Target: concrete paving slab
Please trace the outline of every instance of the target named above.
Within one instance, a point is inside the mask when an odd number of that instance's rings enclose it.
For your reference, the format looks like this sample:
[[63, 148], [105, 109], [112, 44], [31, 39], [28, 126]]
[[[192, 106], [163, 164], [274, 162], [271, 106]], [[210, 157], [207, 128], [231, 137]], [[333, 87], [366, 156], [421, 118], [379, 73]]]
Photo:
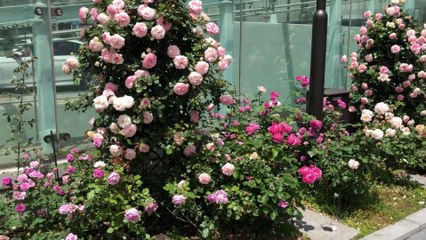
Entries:
[[426, 238], [426, 230], [423, 230], [414, 235], [406, 239], [407, 240], [425, 240]]
[[359, 232], [355, 229], [349, 227], [337, 221], [330, 219], [330, 218], [320, 214], [307, 209], [308, 210], [302, 211], [303, 218], [299, 219], [295, 219], [295, 225], [297, 229], [302, 232], [306, 233], [308, 237], [314, 240], [349, 240], [354, 238]]
[[412, 214], [405, 218], [406, 220], [419, 224], [421, 230], [426, 228], [426, 208], [425, 208], [421, 210], [413, 214]]
[[410, 221], [404, 219], [392, 225], [386, 227], [370, 234], [361, 239], [362, 240], [403, 240], [407, 238], [420, 231], [421, 230], [420, 225], [420, 224]]

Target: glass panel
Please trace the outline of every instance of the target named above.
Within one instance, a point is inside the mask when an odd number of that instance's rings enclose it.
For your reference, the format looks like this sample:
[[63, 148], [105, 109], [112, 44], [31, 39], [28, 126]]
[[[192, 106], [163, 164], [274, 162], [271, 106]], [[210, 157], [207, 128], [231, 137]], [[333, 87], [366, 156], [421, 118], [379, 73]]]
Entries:
[[236, 23], [236, 32], [241, 32], [241, 41], [238, 43], [241, 50], [241, 58], [240, 63], [241, 69], [240, 84], [242, 92], [252, 97], [258, 91], [256, 86], [264, 85], [268, 90], [280, 91], [283, 104], [291, 104], [295, 102], [295, 98], [291, 92], [295, 85], [295, 79], [297, 75], [309, 75], [311, 38], [312, 29], [311, 20], [315, 2], [311, 1], [296, 0], [257, 0], [240, 4], [239, 7], [243, 11], [241, 30], [239, 22]]
[[83, 0], [52, 0], [52, 9], [60, 8], [64, 11], [63, 16], [53, 16], [52, 25], [52, 31], [53, 39], [52, 39], [54, 58], [54, 68], [56, 87], [57, 118], [58, 132], [63, 134], [68, 133], [72, 138], [66, 141], [60, 139], [60, 146], [59, 157], [63, 157], [68, 150], [74, 147], [85, 148], [89, 142], [86, 140], [85, 133], [90, 127], [88, 123], [91, 117], [95, 116], [96, 112], [90, 108], [88, 112], [82, 113], [78, 113], [74, 111], [65, 111], [64, 107], [67, 102], [77, 99], [79, 93], [83, 93], [89, 90], [87, 82], [83, 80], [78, 83], [73, 83], [73, 74], [65, 74], [62, 70], [62, 65], [69, 57], [78, 57], [79, 48], [82, 43], [80, 40], [80, 28], [84, 27], [79, 18], [79, 11], [80, 7], [85, 6], [89, 8], [93, 7], [93, 2], [90, 0], [81, 1]]
[[[24, 148], [31, 148], [35, 144], [26, 144], [31, 142], [35, 143], [38, 141], [37, 136], [37, 125], [30, 126], [37, 118], [37, 104], [34, 73], [35, 67], [30, 61], [32, 57], [33, 50], [30, 44], [32, 40], [32, 28], [31, 23], [19, 24], [18, 23], [12, 24], [0, 22], [0, 117], [0, 125], [2, 129], [0, 136], [0, 167], [14, 166], [17, 155], [13, 153]], [[24, 125], [19, 126], [19, 118], [23, 121]], [[11, 134], [12, 128], [15, 128], [15, 133]], [[10, 150], [13, 152], [9, 155], [5, 154]], [[20, 112], [20, 106], [26, 109]], [[5, 0], [2, 5], [9, 4]], [[22, 68], [17, 71], [20, 66]]]

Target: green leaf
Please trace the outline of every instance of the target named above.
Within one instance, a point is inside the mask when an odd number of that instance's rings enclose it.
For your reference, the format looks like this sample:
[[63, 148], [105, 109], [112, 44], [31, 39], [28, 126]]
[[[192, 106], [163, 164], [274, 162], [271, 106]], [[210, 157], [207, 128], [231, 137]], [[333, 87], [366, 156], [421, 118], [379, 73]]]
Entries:
[[114, 232], [114, 229], [111, 227], [107, 229], [107, 233], [111, 234], [112, 233]]

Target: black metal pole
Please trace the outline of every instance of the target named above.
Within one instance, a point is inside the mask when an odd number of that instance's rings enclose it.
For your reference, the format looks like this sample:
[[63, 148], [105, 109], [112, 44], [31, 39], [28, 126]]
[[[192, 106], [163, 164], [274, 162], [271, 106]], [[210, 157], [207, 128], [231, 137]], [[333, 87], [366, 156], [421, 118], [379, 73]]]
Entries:
[[325, 10], [326, 4], [326, 0], [317, 0], [316, 8], [316, 12], [314, 13], [312, 31], [311, 61], [310, 70], [310, 87], [308, 99], [308, 113], [316, 117], [317, 119], [322, 120], [323, 118], [323, 106], [324, 88], [325, 68], [326, 54], [327, 32], [327, 14]]

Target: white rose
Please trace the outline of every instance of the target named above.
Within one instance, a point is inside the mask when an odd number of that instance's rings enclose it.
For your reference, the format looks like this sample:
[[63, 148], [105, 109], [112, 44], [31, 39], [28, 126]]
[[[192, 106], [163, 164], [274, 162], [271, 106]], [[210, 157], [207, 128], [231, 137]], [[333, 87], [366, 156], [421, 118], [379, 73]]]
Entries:
[[385, 136], [390, 137], [394, 137], [396, 133], [396, 130], [391, 128], [387, 128], [389, 129], [386, 129], [385, 134]]
[[409, 135], [411, 132], [409, 128], [407, 127], [402, 127], [401, 130], [404, 135]]
[[115, 134], [117, 134], [119, 132], [119, 128], [117, 124], [115, 123], [111, 123], [109, 127], [109, 128], [111, 131], [112, 132]]
[[233, 173], [235, 169], [234, 165], [230, 163], [226, 163], [221, 169], [222, 169], [222, 173], [228, 176], [231, 176]]
[[381, 115], [386, 113], [389, 109], [389, 105], [385, 103], [381, 102], [379, 104], [378, 102], [375, 106], [374, 110], [376, 113], [381, 114]]
[[371, 135], [374, 139], [379, 140], [383, 138], [384, 133], [383, 131], [379, 129], [374, 129], [376, 130], [373, 130]]
[[131, 117], [125, 114], [121, 115], [120, 115], [117, 121], [118, 126], [122, 128], [124, 128], [131, 124], [132, 124], [132, 122]]
[[94, 106], [96, 111], [100, 111], [101, 112], [106, 109], [109, 105], [108, 100], [106, 96], [101, 95], [101, 96], [96, 97], [93, 101], [93, 106]]
[[110, 152], [113, 157], [116, 157], [120, 156], [121, 152], [120, 146], [114, 144], [110, 146], [109, 150]]
[[402, 122], [403, 122], [401, 118], [399, 117], [394, 117], [390, 120], [390, 124], [391, 124], [393, 128], [400, 128], [402, 126]]
[[372, 119], [374, 115], [373, 112], [367, 109], [363, 109], [362, 111], [361, 120], [364, 122], [370, 122]]
[[98, 161], [94, 164], [94, 168], [102, 168], [106, 166], [107, 164], [105, 162], [101, 161]]
[[350, 168], [355, 170], [356, 168], [357, 170], [360, 164], [359, 162], [353, 159], [350, 159], [348, 162], [349, 169]]

